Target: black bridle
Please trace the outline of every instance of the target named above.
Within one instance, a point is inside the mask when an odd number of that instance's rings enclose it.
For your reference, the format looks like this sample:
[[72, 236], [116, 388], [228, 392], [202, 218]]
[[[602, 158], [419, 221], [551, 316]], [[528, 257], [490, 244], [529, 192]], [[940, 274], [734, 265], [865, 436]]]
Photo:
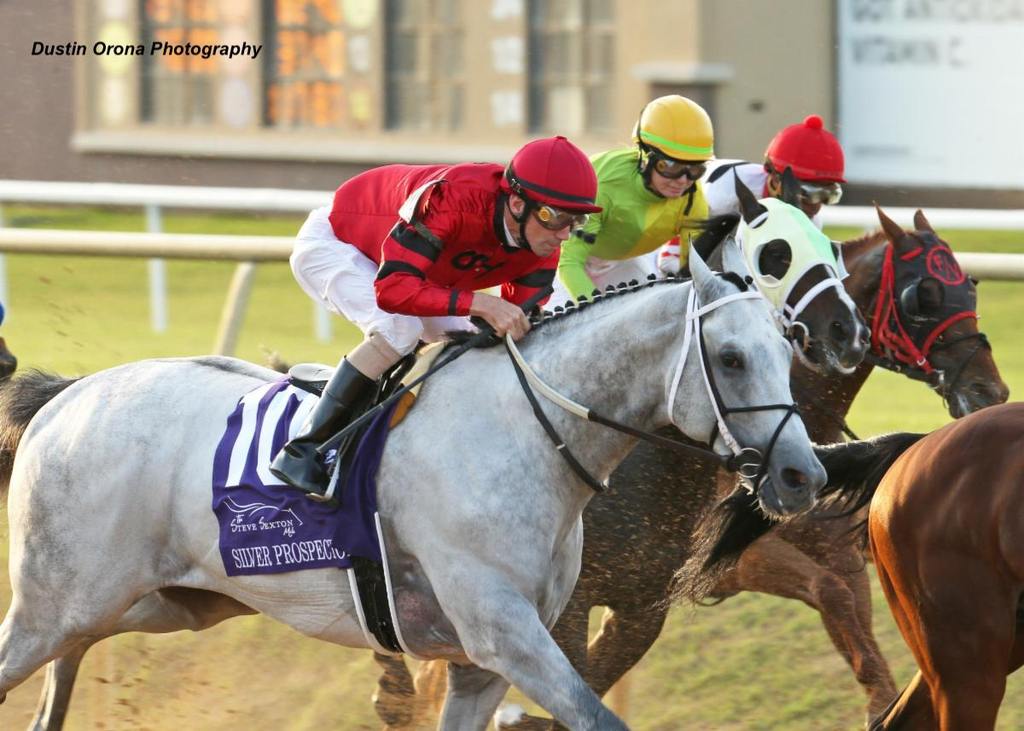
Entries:
[[[954, 392], [964, 372], [982, 348], [992, 350], [986, 334], [979, 331], [943, 341], [938, 339], [950, 326], [963, 319], [978, 319], [975, 310], [976, 296], [971, 281], [960, 271], [948, 246], [941, 242], [928, 248], [920, 237], [915, 236], [923, 245], [897, 258], [893, 243], [888, 244], [880, 278], [878, 292], [871, 308], [871, 350], [865, 358], [866, 362], [926, 383], [948, 402], [948, 395]], [[921, 316], [907, 311], [903, 293], [919, 284], [926, 277], [940, 283], [944, 290], [943, 302], [935, 316]], [[948, 349], [968, 340], [978, 341], [968, 354], [956, 364], [952, 375], [947, 375], [946, 370], [935, 368], [930, 357], [934, 352]], [[946, 268], [943, 277], [936, 276], [932, 263], [932, 251], [937, 251]]]
[[[712, 446], [720, 435], [733, 451], [733, 455], [723, 456], [712, 449], [672, 439], [624, 424], [573, 402], [558, 394], [550, 395], [551, 389], [533, 375], [534, 382], [545, 390], [545, 395], [566, 410], [582, 418], [662, 447], [712, 460], [727, 470], [739, 474], [752, 494], [756, 492], [766, 474], [771, 455], [782, 431], [789, 419], [799, 411], [796, 404], [774, 404], [740, 407], [730, 407], [725, 404], [715, 380], [705, 347], [701, 316], [732, 299], [735, 295], [725, 297], [701, 308], [697, 302], [695, 290], [691, 289], [686, 326], [695, 332], [702, 370], [716, 416], [716, 422], [706, 442]], [[517, 377], [538, 421], [572, 471], [595, 492], [602, 492], [607, 485], [593, 476], [575, 457], [542, 409], [526, 372], [525, 362], [510, 338], [506, 338], [505, 345]], [[729, 414], [781, 410], [785, 413], [770, 439], [765, 454], [752, 447], [740, 448], [729, 432], [724, 420]], [[684, 346], [676, 372], [677, 384], [689, 351], [690, 330], [684, 339]], [[747, 292], [747, 285], [738, 275], [722, 275], [738, 286], [741, 293]], [[675, 391], [674, 386], [670, 393], [669, 410]]]

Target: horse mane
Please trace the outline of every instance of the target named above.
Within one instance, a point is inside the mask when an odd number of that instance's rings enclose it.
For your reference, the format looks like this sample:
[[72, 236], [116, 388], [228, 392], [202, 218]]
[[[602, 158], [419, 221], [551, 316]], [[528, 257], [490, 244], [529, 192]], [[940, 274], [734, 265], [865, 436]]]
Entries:
[[[687, 275], [681, 273], [658, 279], [653, 274], [641, 283], [636, 280], [621, 282], [617, 285], [608, 285], [604, 291], [594, 289], [590, 297], [574, 301], [568, 301], [563, 305], [556, 306], [550, 311], [532, 312], [529, 318], [532, 326], [531, 333], [541, 329], [554, 323], [563, 322], [566, 318], [610, 300], [616, 299], [657, 286], [672, 284], [686, 284], [693, 280]], [[751, 282], [733, 272], [716, 272], [717, 276], [731, 283], [740, 291], [747, 291]], [[476, 331], [448, 331], [446, 335], [448, 342], [446, 348], [464, 343], [478, 333]], [[489, 347], [502, 342], [500, 338], [494, 338], [481, 347]], [[729, 214], [717, 218], [726, 219]]]
[[6, 492], [12, 472], [15, 453], [18, 445], [30, 421], [43, 406], [80, 378], [66, 378], [39, 370], [31, 369], [18, 375], [0, 380], [0, 496]]
[[[614, 299], [659, 285], [687, 283], [691, 280], [684, 276], [670, 276], [659, 280], [652, 275], [642, 283], [635, 280], [608, 286], [603, 292], [595, 288], [590, 297], [575, 301], [568, 301], [563, 305], [556, 306], [550, 311], [536, 311], [530, 314], [531, 333], [551, 325], [554, 322], [560, 322], [577, 313]], [[449, 331], [446, 336], [450, 342], [448, 347], [464, 343], [478, 333], [474, 331]], [[497, 344], [502, 341], [496, 337], [489, 345]]]

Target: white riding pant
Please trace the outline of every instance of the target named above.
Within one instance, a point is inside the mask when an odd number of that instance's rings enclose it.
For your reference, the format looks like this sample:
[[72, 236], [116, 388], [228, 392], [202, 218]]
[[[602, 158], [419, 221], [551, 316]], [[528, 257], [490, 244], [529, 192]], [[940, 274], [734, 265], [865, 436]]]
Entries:
[[444, 316], [434, 317], [417, 317], [390, 313], [378, 308], [374, 286], [378, 266], [355, 246], [339, 240], [335, 235], [328, 219], [331, 210], [329, 206], [313, 210], [300, 230], [290, 258], [290, 264], [295, 277], [302, 288], [309, 296], [332, 312], [352, 321], [367, 336], [378, 333], [401, 356], [412, 352], [420, 340], [427, 342], [442, 340], [446, 331], [475, 329], [467, 317]]
[[[633, 258], [621, 260], [606, 260], [590, 256], [585, 263], [585, 270], [595, 286], [603, 292], [608, 285], [616, 285], [633, 280], [644, 282], [650, 274], [657, 273], [653, 257], [649, 253]], [[558, 276], [553, 283], [554, 290], [544, 309], [551, 310], [556, 306], [562, 306], [572, 298]]]

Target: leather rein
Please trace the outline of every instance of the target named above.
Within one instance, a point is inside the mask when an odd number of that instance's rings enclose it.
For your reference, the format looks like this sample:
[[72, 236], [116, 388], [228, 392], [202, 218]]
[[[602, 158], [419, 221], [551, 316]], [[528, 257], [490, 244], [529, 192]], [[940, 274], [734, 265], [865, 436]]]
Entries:
[[[664, 437], [649, 431], [629, 426], [605, 416], [566, 397], [544, 383], [524, 359], [511, 337], [506, 336], [505, 345], [518, 379], [538, 421], [572, 471], [595, 492], [602, 492], [608, 484], [597, 479], [578, 461], [543, 411], [534, 389], [550, 401], [571, 414], [662, 447], [712, 460], [727, 470], [738, 474], [750, 492], [754, 493], [766, 474], [770, 456], [783, 428], [797, 410], [796, 403], [735, 407], [725, 405], [708, 360], [702, 328], [702, 316], [735, 300], [761, 298], [757, 291], [747, 291], [746, 284], [737, 278], [742, 291], [718, 299], [702, 307], [699, 302], [695, 287], [691, 286], [688, 299], [683, 343], [666, 403], [670, 423], [674, 423], [672, 408], [692, 341], [697, 347], [704, 383], [716, 415], [716, 423], [708, 437], [707, 444], [712, 445], [719, 434], [731, 450], [732, 455], [722, 455], [709, 448]], [[770, 439], [766, 453], [752, 447], [741, 447], [728, 428], [725, 419], [728, 414], [781, 409], [785, 413]]]

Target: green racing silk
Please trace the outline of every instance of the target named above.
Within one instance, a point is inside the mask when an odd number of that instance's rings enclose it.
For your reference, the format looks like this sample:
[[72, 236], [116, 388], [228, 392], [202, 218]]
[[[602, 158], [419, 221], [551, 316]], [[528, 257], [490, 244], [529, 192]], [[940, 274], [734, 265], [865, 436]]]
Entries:
[[689, 238], [699, 233], [698, 224], [708, 217], [708, 208], [699, 181], [679, 198], [669, 199], [656, 195], [647, 189], [638, 170], [638, 151], [634, 148], [623, 148], [602, 153], [591, 158], [598, 177], [597, 205], [603, 208], [601, 213], [592, 215], [582, 231], [585, 238], [575, 234], [562, 246], [557, 274], [573, 298], [591, 295], [594, 285], [585, 268], [588, 258], [619, 261], [650, 253], [674, 237], [682, 236], [682, 251], [687, 252]]

